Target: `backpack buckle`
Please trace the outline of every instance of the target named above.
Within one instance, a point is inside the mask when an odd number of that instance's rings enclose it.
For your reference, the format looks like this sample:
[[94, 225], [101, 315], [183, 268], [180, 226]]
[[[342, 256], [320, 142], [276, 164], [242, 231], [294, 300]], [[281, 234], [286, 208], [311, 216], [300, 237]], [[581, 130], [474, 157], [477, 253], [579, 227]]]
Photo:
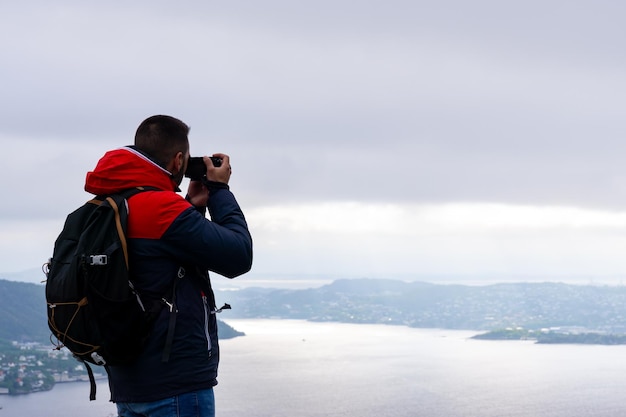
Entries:
[[106, 365], [106, 362], [104, 358], [96, 352], [92, 352], [90, 356], [91, 356], [91, 358], [95, 363], [97, 365]]
[[89, 265], [94, 266], [103, 266], [107, 265], [108, 261], [108, 256], [106, 255], [91, 255], [90, 254], [89, 259], [90, 260]]

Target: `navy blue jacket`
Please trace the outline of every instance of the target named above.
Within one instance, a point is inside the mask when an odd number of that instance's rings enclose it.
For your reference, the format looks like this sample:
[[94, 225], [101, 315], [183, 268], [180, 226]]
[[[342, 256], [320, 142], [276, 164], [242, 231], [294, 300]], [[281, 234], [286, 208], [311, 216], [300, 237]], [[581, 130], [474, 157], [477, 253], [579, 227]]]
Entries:
[[[149, 402], [196, 390], [209, 388], [216, 385], [219, 356], [215, 300], [208, 275], [208, 270], [232, 278], [249, 271], [252, 263], [252, 241], [243, 213], [229, 189], [210, 189], [208, 207], [211, 220], [206, 219], [203, 211], [195, 208], [174, 190], [178, 189], [167, 171], [131, 148], [121, 148], [106, 153], [93, 171], [88, 173], [85, 187], [86, 191], [98, 195], [107, 194], [138, 186], [154, 187], [159, 191], [144, 191], [128, 199], [128, 241], [130, 270], [133, 281], [142, 298], [157, 311], [158, 316], [146, 348], [137, 361], [129, 366], [108, 367], [111, 400], [115, 402]], [[168, 360], [163, 362], [163, 355], [170, 318], [168, 303], [172, 302], [174, 286], [176, 315], [174, 338]]]

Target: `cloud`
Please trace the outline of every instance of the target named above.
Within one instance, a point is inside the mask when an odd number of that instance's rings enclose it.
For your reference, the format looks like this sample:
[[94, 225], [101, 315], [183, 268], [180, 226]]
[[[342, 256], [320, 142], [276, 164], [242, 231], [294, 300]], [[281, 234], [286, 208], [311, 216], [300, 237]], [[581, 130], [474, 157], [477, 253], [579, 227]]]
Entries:
[[[557, 275], [569, 279], [580, 276], [620, 275], [626, 267], [622, 249], [626, 243], [626, 212], [619, 212], [559, 207], [464, 203], [437, 205], [370, 204], [331, 201], [322, 203], [265, 206], [244, 210], [255, 242], [255, 264], [252, 276], [271, 276], [285, 271], [310, 276], [421, 277], [454, 274], [458, 277], [500, 274], [505, 277], [516, 276]], [[5, 271], [17, 271], [23, 268], [38, 268], [52, 253], [53, 243], [62, 226], [62, 220], [27, 219], [18, 221], [2, 221], [3, 236], [0, 263]]]
[[[4, 165], [13, 180], [0, 185], [5, 201], [0, 210], [3, 223], [46, 227], [61, 220], [87, 197], [83, 190], [84, 175], [106, 150], [129, 144], [140, 121], [153, 114], [172, 114], [191, 124], [192, 154], [223, 152], [231, 154], [234, 170], [231, 186], [243, 207], [260, 225], [259, 269], [297, 269], [302, 265], [368, 265], [379, 271], [415, 268], [405, 259], [430, 259], [427, 270], [478, 270], [492, 261], [501, 268], [531, 269], [512, 248], [531, 254], [537, 269], [557, 270], [560, 259], [564, 270], [603, 268], [612, 271], [625, 270], [615, 249], [621, 242], [621, 214], [626, 204], [626, 178], [621, 157], [626, 151], [623, 109], [626, 85], [622, 15], [626, 6], [618, 2], [511, 2], [446, 0], [439, 2], [393, 0], [386, 2], [342, 0], [307, 3], [278, 0], [256, 3], [238, 1], [215, 3], [192, 1], [176, 5], [163, 1], [89, 3], [65, 0], [56, 3], [31, 1], [0, 5], [0, 46], [3, 95], [0, 101], [0, 138], [6, 156]], [[499, 255], [499, 250], [510, 246], [510, 255]], [[556, 252], [544, 242], [551, 242], [561, 248]], [[328, 221], [318, 225], [316, 212]], [[329, 242], [320, 237], [325, 233], [335, 238]], [[564, 254], [583, 253], [579, 260]], [[556, 233], [573, 238], [565, 243]], [[7, 254], [6, 263], [20, 257]]]
[[259, 232], [267, 236], [279, 236], [283, 233], [290, 233], [307, 235], [350, 236], [426, 237], [438, 235], [459, 236], [481, 235], [486, 236], [518, 236], [548, 233], [561, 234], [573, 233], [626, 234], [626, 212], [616, 212], [554, 206], [530, 206], [484, 203], [421, 204], [364, 204], [360, 202], [325, 202], [317, 204], [304, 204], [269, 206], [254, 208], [248, 211], [247, 217]]
[[258, 273], [269, 273], [267, 263], [279, 262], [318, 275], [337, 273], [365, 276], [391, 276], [413, 271], [413, 275], [454, 273], [461, 276], [498, 273], [504, 275], [568, 274], [572, 277], [587, 274], [620, 274], [626, 265], [619, 253], [626, 242], [626, 213], [578, 209], [566, 207], [524, 206], [492, 204], [398, 205], [350, 203], [325, 203], [315, 205], [276, 206], [250, 210], [247, 215], [256, 243], [262, 248]]

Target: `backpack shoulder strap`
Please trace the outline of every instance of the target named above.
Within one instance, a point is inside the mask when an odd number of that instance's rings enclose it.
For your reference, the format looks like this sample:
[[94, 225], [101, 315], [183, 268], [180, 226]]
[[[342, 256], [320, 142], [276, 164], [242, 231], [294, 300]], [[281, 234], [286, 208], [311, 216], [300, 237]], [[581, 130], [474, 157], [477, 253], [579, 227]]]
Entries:
[[114, 194], [119, 195], [125, 199], [128, 199], [133, 196], [139, 193], [146, 191], [160, 191], [158, 188], [149, 186], [138, 186], [136, 187], [135, 187], [123, 190]]
[[[161, 300], [169, 307], [169, 316], [168, 329], [162, 355], [162, 362], [167, 363], [171, 352], [171, 348], [173, 341], [176, 322], [177, 311], [176, 302], [176, 294], [177, 282], [185, 276], [185, 272], [184, 268], [180, 267], [176, 278], [174, 278], [173, 288], [171, 290], [171, 302], [168, 302], [164, 295]], [[125, 190], [116, 194], [126, 201], [133, 196], [144, 191], [162, 191], [159, 189], [154, 187], [146, 186], [144, 187], [137, 187]]]

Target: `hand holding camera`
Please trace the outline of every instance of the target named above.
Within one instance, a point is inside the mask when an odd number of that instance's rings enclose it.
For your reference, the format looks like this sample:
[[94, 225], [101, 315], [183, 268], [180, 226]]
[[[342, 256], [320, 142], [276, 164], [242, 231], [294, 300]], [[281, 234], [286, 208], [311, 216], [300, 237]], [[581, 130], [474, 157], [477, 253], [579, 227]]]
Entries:
[[230, 163], [230, 159], [228, 155], [220, 153], [217, 153], [210, 157], [202, 157], [206, 167], [206, 177], [208, 181], [219, 182], [219, 183], [228, 184], [232, 172]]
[[188, 162], [187, 169], [185, 173], [185, 177], [189, 178], [193, 181], [200, 181], [205, 178], [209, 181], [219, 182], [227, 184], [230, 178], [231, 170], [228, 155], [219, 153], [209, 157], [208, 156], [200, 157], [190, 157]]
[[205, 180], [228, 185], [231, 173], [230, 160], [229, 156], [225, 154], [217, 153], [212, 156], [194, 157], [189, 157], [187, 168], [184, 175], [191, 180], [188, 191], [188, 196], [193, 205], [198, 206], [206, 206], [206, 201], [208, 195], [204, 186], [200, 181]]

